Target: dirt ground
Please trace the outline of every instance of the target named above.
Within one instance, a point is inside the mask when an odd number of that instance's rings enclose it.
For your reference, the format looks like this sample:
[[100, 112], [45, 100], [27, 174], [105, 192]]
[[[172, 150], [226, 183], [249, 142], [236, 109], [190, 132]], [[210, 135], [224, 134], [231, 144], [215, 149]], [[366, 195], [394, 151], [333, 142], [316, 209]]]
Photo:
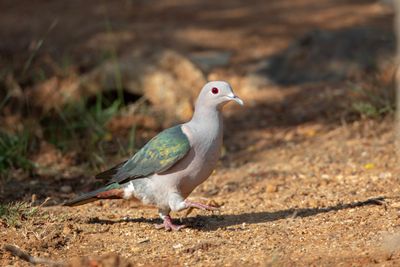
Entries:
[[[68, 53], [72, 60], [85, 68], [91, 68], [88, 59], [112, 42], [120, 53], [131, 46], [169, 47], [188, 55], [206, 51], [227, 51], [231, 53], [230, 64], [208, 71], [209, 79], [225, 79], [239, 86], [241, 80], [260, 74], [268, 80], [256, 89], [235, 88], [246, 104], [242, 109], [233, 106], [227, 109], [224, 154], [214, 174], [190, 196], [194, 199], [221, 205], [220, 211], [212, 213], [195, 210], [186, 217], [184, 212], [172, 215], [189, 226], [180, 232], [167, 232], [155, 229], [154, 225], [160, 222], [155, 209], [142, 208], [135, 203], [120, 200], [102, 201], [74, 208], [54, 206], [41, 208], [41, 215], [18, 228], [0, 226], [2, 244], [14, 244], [35, 256], [70, 262], [75, 266], [144, 266], [382, 266], [400, 266], [400, 222], [399, 167], [394, 148], [393, 119], [391, 115], [373, 120], [353, 117], [344, 106], [350, 95], [349, 82], [367, 78], [393, 54], [392, 13], [390, 8], [373, 1], [285, 0], [263, 1], [120, 1], [99, 3], [95, 1], [40, 1], [17, 4], [7, 1], [1, 2], [0, 33], [2, 54], [15, 54], [14, 62], [24, 59], [26, 41], [41, 37], [56, 18], [56, 30], [48, 34], [43, 51], [56, 58]], [[34, 193], [42, 200], [48, 196], [58, 203], [73, 197], [76, 193], [59, 191], [61, 185], [70, 184], [77, 193], [93, 186], [93, 178], [85, 174], [65, 180], [38, 177], [33, 183], [7, 185], [9, 198], [29, 200]], [[0, 266], [25, 266], [29, 265], [1, 249]], [[112, 22], [113, 36], [105, 33], [104, 18]]]

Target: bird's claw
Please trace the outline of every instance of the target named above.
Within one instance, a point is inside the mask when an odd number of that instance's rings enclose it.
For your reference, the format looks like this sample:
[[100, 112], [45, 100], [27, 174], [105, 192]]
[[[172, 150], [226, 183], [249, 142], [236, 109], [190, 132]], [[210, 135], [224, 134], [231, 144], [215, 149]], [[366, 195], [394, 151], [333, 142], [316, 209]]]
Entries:
[[164, 228], [167, 231], [171, 231], [171, 230], [175, 231], [179, 231], [181, 229], [186, 227], [186, 225], [177, 225], [173, 224], [170, 216], [168, 215], [164, 217], [163, 223], [155, 225], [156, 229], [160, 229]]

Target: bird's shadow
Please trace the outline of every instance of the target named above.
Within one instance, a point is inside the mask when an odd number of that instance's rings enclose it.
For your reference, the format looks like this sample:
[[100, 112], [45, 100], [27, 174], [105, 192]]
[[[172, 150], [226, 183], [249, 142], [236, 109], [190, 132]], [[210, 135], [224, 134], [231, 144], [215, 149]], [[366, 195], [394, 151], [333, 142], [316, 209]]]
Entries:
[[[343, 204], [339, 204], [332, 206], [321, 208], [296, 208], [270, 212], [265, 211], [259, 212], [236, 214], [226, 214], [220, 215], [216, 214], [208, 215], [199, 215], [195, 217], [189, 217], [181, 219], [181, 223], [187, 225], [188, 228], [196, 229], [202, 231], [214, 231], [220, 228], [226, 228], [245, 223], [248, 224], [253, 224], [269, 222], [293, 218], [303, 218], [318, 215], [318, 214], [349, 209], [359, 207], [374, 205], [384, 205], [385, 197], [379, 197], [375, 198], [371, 198], [364, 201], [360, 201]], [[115, 220], [92, 218], [87, 221], [87, 223], [94, 224], [116, 224], [125, 222], [134, 223], [147, 223], [151, 224], [160, 223], [160, 219], [140, 217], [142, 218], [126, 218]]]

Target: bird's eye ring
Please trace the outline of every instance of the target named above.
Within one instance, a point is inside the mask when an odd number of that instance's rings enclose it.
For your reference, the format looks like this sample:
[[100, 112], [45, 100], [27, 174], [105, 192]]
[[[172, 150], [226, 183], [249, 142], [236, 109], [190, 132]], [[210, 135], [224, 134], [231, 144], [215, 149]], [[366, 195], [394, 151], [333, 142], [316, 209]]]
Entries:
[[214, 87], [213, 87], [211, 91], [213, 94], [218, 94], [219, 90], [218, 88]]

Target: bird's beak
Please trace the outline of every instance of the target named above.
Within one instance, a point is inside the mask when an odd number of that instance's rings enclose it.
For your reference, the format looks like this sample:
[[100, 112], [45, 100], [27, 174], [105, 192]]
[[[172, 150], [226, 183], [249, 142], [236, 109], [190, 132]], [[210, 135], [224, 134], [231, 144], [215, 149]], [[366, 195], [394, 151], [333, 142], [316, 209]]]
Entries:
[[244, 105], [244, 104], [243, 100], [238, 97], [239, 96], [233, 95], [233, 97], [231, 97], [231, 100], [235, 101], [237, 103], [242, 106]]

